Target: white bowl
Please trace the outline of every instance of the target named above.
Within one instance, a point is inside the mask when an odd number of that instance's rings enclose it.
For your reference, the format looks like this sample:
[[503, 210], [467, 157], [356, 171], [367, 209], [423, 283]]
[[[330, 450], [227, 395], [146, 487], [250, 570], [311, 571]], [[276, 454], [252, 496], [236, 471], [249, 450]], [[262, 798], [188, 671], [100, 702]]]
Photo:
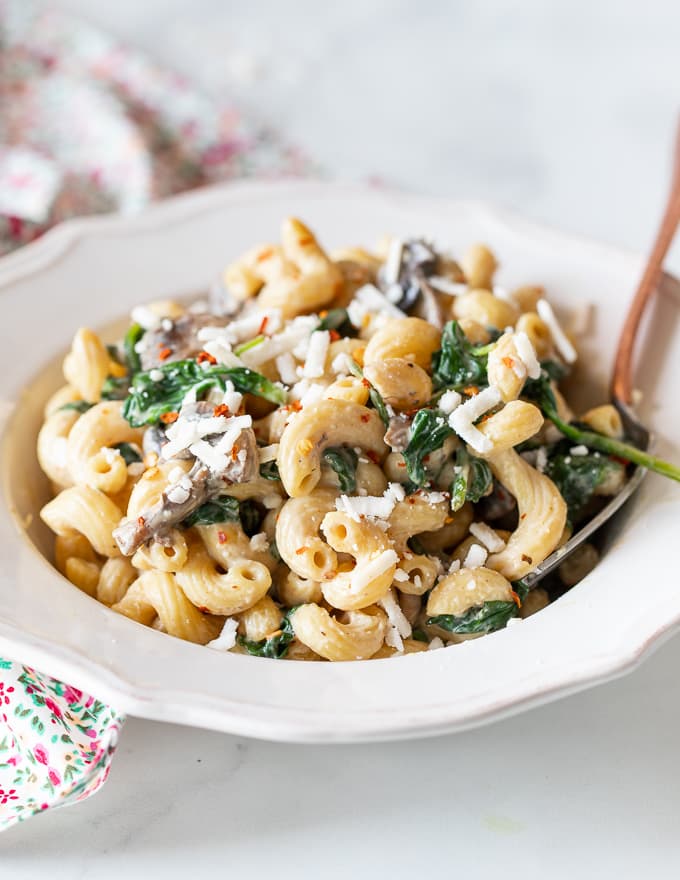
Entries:
[[[478, 640], [447, 649], [358, 664], [285, 662], [219, 653], [169, 637], [119, 616], [79, 591], [56, 572], [40, 551], [50, 554], [51, 538], [36, 514], [48, 491], [33, 451], [44, 399], [60, 382], [59, 363], [77, 326], [103, 327], [126, 314], [134, 304], [161, 296], [188, 294], [206, 287], [230, 259], [255, 242], [276, 239], [282, 217], [293, 214], [303, 217], [329, 247], [372, 242], [383, 232], [427, 235], [456, 252], [474, 241], [488, 242], [501, 259], [500, 284], [543, 283], [559, 307], [587, 301], [596, 305], [592, 332], [584, 342], [582, 370], [592, 374], [601, 400], [624, 307], [638, 276], [640, 260], [622, 251], [537, 227], [486, 206], [317, 183], [239, 184], [207, 189], [163, 203], [134, 218], [99, 218], [67, 223], [0, 264], [3, 327], [0, 365], [3, 499], [0, 509], [0, 652], [62, 678], [132, 714], [275, 740], [318, 742], [374, 740], [442, 733], [477, 725], [627, 672], [680, 621], [680, 581], [673, 549], [680, 513], [679, 486], [651, 474], [619, 522], [617, 535], [597, 569], [569, 593], [529, 620]], [[651, 321], [638, 383], [646, 391], [642, 414], [658, 435], [660, 454], [680, 460], [680, 414], [674, 404], [680, 372], [680, 341], [672, 335], [678, 319], [679, 284], [666, 278]]]

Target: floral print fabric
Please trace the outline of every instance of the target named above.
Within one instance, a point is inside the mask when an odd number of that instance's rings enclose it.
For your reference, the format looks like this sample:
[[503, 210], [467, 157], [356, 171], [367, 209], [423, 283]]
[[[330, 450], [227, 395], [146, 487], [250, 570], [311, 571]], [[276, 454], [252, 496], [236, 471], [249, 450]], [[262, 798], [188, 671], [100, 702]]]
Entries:
[[[0, 255], [38, 237], [51, 226], [67, 217], [110, 211], [134, 212], [153, 200], [197, 186], [234, 177], [306, 174], [312, 169], [300, 153], [283, 145], [271, 132], [251, 126], [232, 108], [221, 108], [173, 74], [155, 66], [144, 57], [121, 46], [100, 31], [59, 12], [35, 6], [31, 0], [0, 0]], [[0, 830], [50, 807], [84, 799], [105, 782], [123, 716], [93, 697], [27, 667], [0, 658]]]
[[28, 667], [0, 658], [0, 830], [50, 807], [75, 802], [95, 792], [106, 780], [123, 718], [107, 705], [75, 688], [55, 680]]

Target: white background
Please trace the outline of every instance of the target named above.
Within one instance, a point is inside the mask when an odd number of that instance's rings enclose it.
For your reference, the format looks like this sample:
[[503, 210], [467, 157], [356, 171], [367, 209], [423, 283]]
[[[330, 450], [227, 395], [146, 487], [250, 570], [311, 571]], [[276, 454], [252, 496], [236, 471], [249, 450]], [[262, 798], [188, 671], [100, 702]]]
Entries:
[[[99, 795], [76, 807], [46, 814], [0, 837], [0, 872], [12, 880], [141, 877], [148, 871], [165, 877], [383, 878], [441, 877], [574, 878], [677, 877], [680, 852], [680, 640], [674, 639], [629, 678], [475, 732], [422, 742], [348, 747], [280, 746], [130, 719], [108, 782]], [[487, 199], [552, 224], [642, 250], [649, 244], [662, 204], [673, 130], [680, 105], [680, 4], [594, 0], [499, 2], [344, 0], [340, 3], [194, 0], [70, 0], [64, 3], [186, 73], [223, 101], [236, 97], [244, 110], [277, 127], [337, 177], [358, 180], [374, 176], [414, 190]]]

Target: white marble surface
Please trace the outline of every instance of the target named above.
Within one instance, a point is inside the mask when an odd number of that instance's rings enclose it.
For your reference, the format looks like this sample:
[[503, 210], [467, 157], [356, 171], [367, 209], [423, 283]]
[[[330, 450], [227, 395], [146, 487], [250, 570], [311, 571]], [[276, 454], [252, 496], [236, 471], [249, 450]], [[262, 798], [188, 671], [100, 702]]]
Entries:
[[[628, 678], [479, 731], [423, 742], [355, 747], [294, 747], [246, 741], [200, 731], [130, 720], [108, 783], [100, 794], [80, 806], [47, 814], [0, 837], [0, 873], [17, 880], [134, 877], [153, 871], [167, 878], [194, 876], [365, 877], [408, 878], [421, 875], [513, 878], [676, 877], [680, 843], [678, 744], [680, 740], [680, 640], [676, 638]], [[347, 0], [340, 4], [256, 2], [248, 4], [210, 0], [63, 0], [69, 6], [184, 70], [221, 98], [237, 94], [244, 108], [272, 122], [338, 176], [359, 179], [375, 174], [412, 189], [489, 199], [541, 220], [634, 247], [648, 244], [663, 195], [671, 134], [678, 108], [680, 9], [676, 3], [592, 0], [501, 2], [399, 2]], [[671, 265], [679, 269], [678, 247]]]

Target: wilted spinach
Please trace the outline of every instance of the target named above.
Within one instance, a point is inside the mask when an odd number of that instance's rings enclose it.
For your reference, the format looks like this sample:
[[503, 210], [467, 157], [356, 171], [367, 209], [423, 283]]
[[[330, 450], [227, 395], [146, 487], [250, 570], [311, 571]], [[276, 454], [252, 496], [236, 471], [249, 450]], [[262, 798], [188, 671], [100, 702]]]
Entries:
[[469, 454], [463, 446], [456, 451], [456, 464], [458, 471], [452, 483], [451, 490], [451, 506], [453, 511], [459, 510], [466, 501], [477, 502], [489, 492], [493, 483], [493, 475], [487, 462]]
[[120, 453], [127, 465], [142, 461], [142, 457], [134, 446], [128, 443], [123, 442], [118, 444], [115, 444], [113, 448], [117, 449]]
[[431, 617], [427, 621], [427, 625], [435, 625], [448, 632], [457, 634], [488, 633], [505, 627], [509, 619], [518, 615], [518, 606], [515, 601], [497, 600], [491, 600], [469, 608], [464, 614], [457, 616], [448, 614]]
[[435, 409], [423, 408], [417, 412], [409, 430], [408, 444], [403, 454], [409, 478], [415, 486], [422, 487], [428, 480], [424, 461], [425, 457], [435, 450], [440, 448], [446, 438], [454, 433], [444, 414]]
[[432, 378], [435, 391], [445, 388], [451, 388], [459, 391], [470, 385], [487, 385], [487, 362], [488, 352], [487, 347], [477, 349], [469, 342], [457, 321], [450, 321], [444, 327], [441, 339], [441, 349], [432, 355]]
[[277, 462], [273, 460], [262, 464], [261, 463], [259, 470], [260, 476], [264, 479], [272, 481], [280, 481], [280, 476]]
[[59, 411], [75, 411], [81, 414], [87, 411], [95, 405], [91, 403], [83, 400], [76, 401], [71, 401], [59, 407]]
[[340, 490], [344, 493], [348, 494], [354, 492], [356, 488], [356, 470], [358, 462], [358, 457], [356, 452], [350, 447], [338, 446], [340, 447], [330, 447], [324, 450], [323, 455], [323, 459], [333, 470], [337, 474]]
[[386, 406], [382, 397], [378, 391], [364, 379], [363, 369], [354, 361], [350, 357], [349, 362], [349, 368], [353, 375], [354, 375], [370, 385], [369, 390], [369, 398], [384, 424], [387, 428], [390, 418]]
[[164, 413], [178, 411], [187, 392], [194, 389], [198, 397], [213, 386], [225, 390], [227, 380], [231, 381], [236, 389], [243, 393], [248, 392], [280, 405], [287, 399], [285, 390], [257, 372], [244, 367], [231, 368], [215, 365], [205, 368], [192, 358], [162, 365], [156, 369], [162, 373], [162, 378], [155, 382], [148, 372], [139, 372], [133, 377], [131, 390], [125, 401], [123, 415], [134, 428], [156, 423]]
[[259, 641], [249, 640], [242, 636], [238, 636], [238, 643], [248, 651], [251, 655], [273, 659], [281, 659], [285, 657], [295, 636], [290, 618], [297, 606], [288, 610], [283, 617], [279, 631], [266, 639]]

